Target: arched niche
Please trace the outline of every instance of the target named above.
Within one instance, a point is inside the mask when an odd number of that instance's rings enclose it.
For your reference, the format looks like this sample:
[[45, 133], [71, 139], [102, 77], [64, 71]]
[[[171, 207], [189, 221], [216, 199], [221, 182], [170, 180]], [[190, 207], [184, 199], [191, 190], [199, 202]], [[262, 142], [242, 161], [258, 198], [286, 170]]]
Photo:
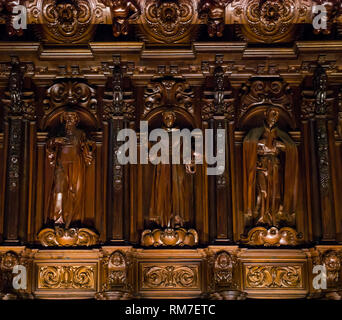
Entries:
[[296, 126], [296, 123], [293, 115], [283, 108], [282, 106], [268, 103], [264, 103], [259, 105], [249, 107], [247, 112], [242, 115], [238, 122], [238, 128], [240, 128], [247, 131], [252, 128], [258, 127], [262, 127], [264, 125], [265, 113], [268, 109], [273, 108], [277, 109], [279, 111], [279, 115], [278, 126], [286, 130], [294, 130]]

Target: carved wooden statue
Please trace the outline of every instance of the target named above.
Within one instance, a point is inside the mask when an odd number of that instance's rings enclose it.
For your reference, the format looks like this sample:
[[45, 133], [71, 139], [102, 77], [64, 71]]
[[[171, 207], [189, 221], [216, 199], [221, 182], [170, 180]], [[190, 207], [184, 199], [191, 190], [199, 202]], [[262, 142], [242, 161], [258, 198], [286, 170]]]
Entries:
[[104, 4], [110, 7], [113, 23], [113, 33], [116, 38], [121, 35], [128, 35], [128, 27], [129, 23], [128, 20], [136, 18], [139, 13], [138, 7], [131, 1], [123, 0], [101, 0]]
[[54, 176], [49, 200], [48, 215], [50, 219], [54, 221], [55, 225], [65, 225], [67, 229], [73, 220], [81, 220], [82, 216], [85, 193], [84, 191], [85, 185], [85, 173], [86, 165], [91, 165], [94, 158], [94, 151], [96, 147], [95, 142], [88, 140], [84, 132], [76, 127], [80, 120], [79, 115], [75, 112], [64, 112], [61, 116], [61, 122], [65, 123], [65, 134], [60, 137], [55, 137], [49, 140], [47, 144], [47, 153], [49, 164], [54, 168]]
[[[296, 206], [298, 179], [298, 157], [296, 145], [287, 133], [281, 130], [276, 126], [279, 116], [279, 111], [274, 108], [269, 108], [265, 113], [265, 120], [264, 127], [252, 129], [245, 138], [243, 143], [244, 195], [244, 203], [245, 213], [248, 223], [257, 218], [257, 224], [262, 225], [277, 226], [281, 223], [294, 224]], [[281, 153], [285, 153], [284, 164], [281, 160]]]
[[[170, 227], [173, 219], [188, 222], [190, 219], [193, 208], [192, 175], [195, 173], [196, 169], [194, 164], [164, 164], [160, 163], [154, 167], [154, 174], [152, 182], [152, 189], [149, 215], [151, 221], [155, 221], [159, 225], [163, 227]], [[168, 131], [169, 135], [171, 136], [173, 130], [178, 130], [175, 126], [176, 116], [173, 111], [165, 111], [162, 116], [163, 116], [164, 129]], [[170, 151], [172, 147], [170, 143]]]
[[207, 14], [208, 33], [210, 37], [216, 36], [220, 37], [223, 35], [224, 27], [225, 8], [230, 1], [228, 0], [205, 0], [200, 3], [200, 7], [199, 11], [201, 15]]

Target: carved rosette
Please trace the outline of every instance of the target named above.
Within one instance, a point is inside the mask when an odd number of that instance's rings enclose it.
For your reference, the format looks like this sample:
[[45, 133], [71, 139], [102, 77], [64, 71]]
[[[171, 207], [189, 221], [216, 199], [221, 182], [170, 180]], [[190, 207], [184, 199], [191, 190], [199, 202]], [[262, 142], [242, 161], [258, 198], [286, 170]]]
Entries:
[[286, 1], [278, 0], [266, 0], [262, 1], [256, 0], [244, 0], [232, 5], [232, 9], [236, 22], [240, 24], [241, 33], [244, 39], [253, 42], [264, 42], [268, 43], [275, 42], [284, 42], [292, 40], [294, 36], [295, 28], [296, 24], [305, 22], [311, 14], [311, 2], [307, 0], [290, 0]]
[[39, 232], [38, 237], [39, 240], [43, 246], [48, 247], [54, 246], [65, 247], [88, 246], [96, 245], [98, 242], [99, 236], [94, 232], [86, 228], [73, 228], [67, 229], [59, 227], [55, 227], [55, 229], [49, 228], [44, 229]]
[[38, 288], [41, 289], [95, 289], [96, 270], [95, 266], [79, 266], [75, 265], [71, 266], [50, 266], [39, 266], [38, 273]]
[[43, 100], [45, 114], [47, 114], [59, 107], [67, 105], [78, 106], [88, 109], [92, 114], [96, 117], [97, 108], [96, 91], [86, 83], [75, 81], [70, 80], [66, 80], [61, 82], [56, 83], [47, 89], [46, 95], [46, 99]]
[[39, 32], [44, 41], [50, 43], [85, 43], [90, 40], [95, 30], [97, 24], [105, 22], [105, 16], [104, 12], [105, 8], [104, 4], [97, 1], [77, 0], [71, 0], [60, 2], [55, 1], [57, 0], [33, 0], [28, 5], [28, 9], [29, 23], [40, 25]]
[[256, 288], [260, 289], [265, 288], [303, 288], [303, 282], [302, 265], [288, 265], [283, 266], [281, 265], [277, 266], [271, 265], [267, 266], [251, 265], [246, 265], [245, 270], [246, 288]]
[[161, 265], [159, 266], [144, 266], [143, 273], [143, 288], [172, 288], [176, 289], [193, 288], [198, 288], [198, 266], [182, 266], [184, 265], [177, 266], [167, 265], [163, 266]]
[[302, 243], [302, 235], [297, 233], [293, 228], [288, 227], [284, 227], [280, 229], [273, 227], [267, 229], [263, 227], [255, 227], [249, 231], [247, 237], [242, 237], [241, 240], [242, 243], [253, 246], [263, 246], [268, 247], [273, 246], [277, 247], [282, 246], [294, 246], [298, 245]]
[[145, 230], [142, 232], [141, 241], [141, 245], [148, 247], [152, 246], [156, 247], [163, 246], [196, 246], [198, 243], [198, 234], [196, 230], [192, 229], [187, 230], [183, 228], [164, 228], [166, 229]]
[[167, 1], [167, 2], [155, 0], [147, 0], [141, 18], [140, 26], [143, 32], [143, 37], [147, 36], [148, 40], [152, 42], [166, 43], [168, 44], [184, 42], [189, 39], [197, 18], [197, 1], [191, 0]]

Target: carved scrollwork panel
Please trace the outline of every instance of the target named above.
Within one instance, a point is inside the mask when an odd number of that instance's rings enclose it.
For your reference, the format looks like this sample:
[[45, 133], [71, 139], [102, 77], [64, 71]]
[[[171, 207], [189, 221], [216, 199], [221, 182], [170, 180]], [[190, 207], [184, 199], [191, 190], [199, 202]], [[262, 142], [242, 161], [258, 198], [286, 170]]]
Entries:
[[265, 288], [303, 288], [303, 271], [301, 265], [262, 265], [264, 266], [256, 265], [245, 265], [245, 280], [246, 288], [256, 288], [260, 289]]
[[189, 39], [195, 23], [197, 19], [197, 1], [192, 0], [169, 1], [165, 2], [156, 0], [150, 0], [146, 2], [141, 18], [141, 23], [140, 25], [145, 36], [147, 36], [148, 40], [152, 42], [166, 43], [170, 44], [175, 43], [182, 43]]
[[96, 91], [86, 83], [74, 81], [69, 80], [56, 83], [47, 89], [46, 98], [43, 102], [44, 108], [45, 113], [50, 113], [54, 109], [62, 106], [69, 105], [79, 106], [88, 109], [96, 117], [97, 108]]
[[199, 286], [199, 266], [195, 265], [156, 265], [150, 266], [144, 265], [142, 272], [143, 276], [142, 283], [142, 289], [153, 289], [157, 288], [161, 289], [165, 288], [182, 289], [188, 288], [189, 289], [197, 289]]
[[278, 0], [266, 0], [262, 1], [256, 0], [244, 0], [232, 4], [232, 13], [236, 22], [240, 24], [240, 27], [243, 38], [246, 40], [254, 42], [264, 42], [268, 43], [289, 41], [293, 39], [295, 30], [295, 25], [308, 20], [311, 13], [311, 2], [307, 0], [303, 1], [297, 0], [290, 0], [286, 1]]
[[80, 43], [89, 41], [93, 34], [98, 23], [104, 23], [106, 17], [104, 4], [97, 1], [75, 0], [71, 0], [60, 2], [59, 3], [55, 0], [49, 0], [45, 1], [41, 0], [34, 0], [27, 4], [28, 9], [29, 23], [36, 24], [41, 26], [41, 35], [44, 41], [54, 43]]
[[162, 79], [157, 79], [153, 82], [149, 83], [145, 90], [144, 95], [144, 110], [143, 115], [145, 116], [152, 110], [161, 106], [168, 105], [174, 105], [183, 109], [184, 109], [190, 113], [194, 113], [194, 103], [195, 95], [190, 85], [186, 82], [178, 79], [172, 78], [160, 78]]
[[96, 287], [96, 266], [79, 266], [71, 265], [73, 266], [61, 265], [57, 266], [53, 265], [39, 265], [38, 268], [38, 289], [93, 289], [93, 291]]

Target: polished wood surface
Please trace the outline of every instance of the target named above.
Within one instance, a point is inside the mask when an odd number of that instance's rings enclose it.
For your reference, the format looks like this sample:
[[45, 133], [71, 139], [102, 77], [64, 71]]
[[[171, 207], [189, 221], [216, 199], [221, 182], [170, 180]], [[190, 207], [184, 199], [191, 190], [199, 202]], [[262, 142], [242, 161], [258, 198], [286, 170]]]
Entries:
[[[196, 298], [226, 299], [265, 298], [318, 298], [341, 299], [342, 183], [342, 31], [342, 2], [338, 0], [326, 3], [328, 22], [325, 29], [313, 28], [313, 6], [325, 4], [320, 0], [170, 0], [65, 0], [24, 0], [19, 2], [27, 8], [27, 29], [14, 29], [12, 9], [18, 1], [0, 1], [0, 296], [4, 299], [23, 298], [69, 299]], [[141, 120], [148, 122], [149, 130], [164, 128], [171, 134], [174, 129], [225, 129], [225, 171], [217, 176], [207, 175], [207, 164], [120, 164], [116, 156], [122, 143], [116, 140], [121, 129], [134, 129], [138, 134], [138, 155], [142, 147]], [[13, 265], [22, 264], [28, 269], [28, 286], [26, 290], [14, 290], [11, 286]], [[314, 266], [326, 266], [328, 287], [324, 291], [313, 288]]]

